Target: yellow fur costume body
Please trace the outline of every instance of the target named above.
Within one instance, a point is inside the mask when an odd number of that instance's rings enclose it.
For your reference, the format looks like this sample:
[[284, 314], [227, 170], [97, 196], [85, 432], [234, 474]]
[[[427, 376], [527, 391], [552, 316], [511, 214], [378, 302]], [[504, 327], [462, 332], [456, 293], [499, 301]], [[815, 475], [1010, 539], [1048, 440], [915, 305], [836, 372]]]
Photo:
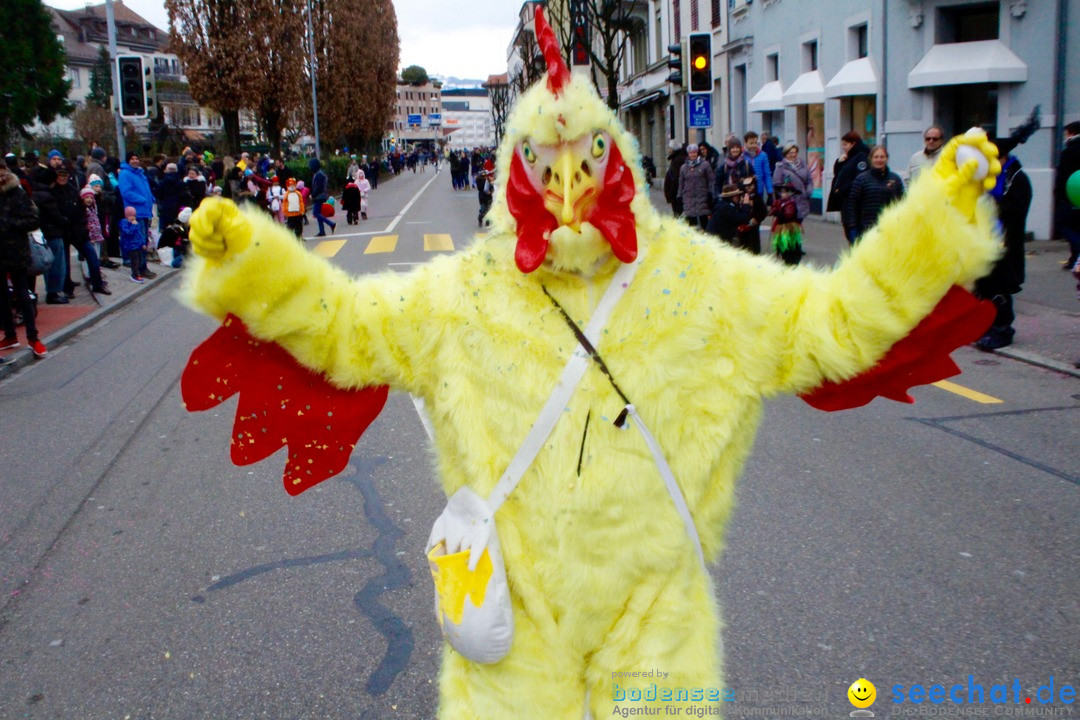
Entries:
[[[709, 562], [720, 554], [737, 476], [750, 450], [766, 395], [809, 390], [826, 379], [843, 380], [868, 368], [923, 318], [953, 284], [969, 285], [988, 270], [997, 254], [988, 210], [981, 206], [973, 221], [956, 206], [959, 184], [929, 171], [832, 272], [783, 267], [772, 260], [737, 251], [654, 211], [641, 191], [632, 203], [643, 262], [596, 348], [663, 448], [691, 511]], [[232, 249], [220, 259], [200, 259], [188, 274], [188, 298], [194, 306], [219, 318], [233, 312], [256, 337], [278, 342], [303, 363], [345, 387], [384, 384], [423, 398], [434, 424], [439, 476], [448, 496], [464, 485], [487, 497], [547, 400], [577, 341], [540, 286], [544, 286], [583, 328], [619, 262], [604, 251], [604, 240], [587, 224], [580, 235], [563, 226], [553, 234], [548, 263], [527, 276], [514, 265], [514, 224], [501, 189], [492, 211], [493, 229], [464, 251], [432, 261], [408, 274], [388, 273], [356, 279], [303, 249], [288, 230], [260, 215], [213, 204], [193, 218], [193, 234], [221, 236]], [[619, 678], [619, 687], [720, 687], [719, 616], [714, 591], [639, 433], [612, 425], [623, 404], [595, 363], [589, 368], [547, 443], [496, 517], [514, 603], [515, 635], [510, 655], [494, 665], [473, 664], [447, 648], [442, 668], [440, 717], [446, 720], [581, 718], [587, 689], [594, 718], [613, 714], [612, 672], [657, 668], [668, 678]], [[512, 154], [523, 138], [552, 144], [603, 128], [610, 133], [642, 187], [636, 145], [583, 79], [577, 76], [557, 99], [539, 85], [519, 101], [499, 154], [499, 176], [506, 179]], [[577, 467], [586, 417], [591, 412], [579, 476]]]

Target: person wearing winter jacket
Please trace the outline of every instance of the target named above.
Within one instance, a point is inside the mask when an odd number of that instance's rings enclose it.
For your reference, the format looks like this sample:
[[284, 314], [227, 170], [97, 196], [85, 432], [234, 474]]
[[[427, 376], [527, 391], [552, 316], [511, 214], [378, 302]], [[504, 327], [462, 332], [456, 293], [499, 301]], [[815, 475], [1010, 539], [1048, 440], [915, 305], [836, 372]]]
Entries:
[[664, 194], [666, 202], [672, 206], [672, 213], [677, 217], [681, 215], [683, 211], [682, 201], [678, 196], [678, 190], [680, 171], [687, 158], [686, 148], [672, 141], [672, 151], [667, 157], [668, 167], [664, 180]]
[[718, 163], [714, 180], [714, 198], [718, 199], [722, 192], [724, 187], [728, 185], [733, 185], [738, 189], [743, 179], [755, 175], [752, 160], [745, 154], [742, 141], [733, 136], [728, 139], [727, 153]]
[[855, 179], [860, 174], [869, 169], [869, 149], [858, 133], [852, 130], [840, 138], [842, 153], [834, 163], [832, 186], [827, 203], [826, 210], [830, 212], [840, 212], [845, 238], [853, 244], [857, 236], [852, 219], [845, 214], [846, 203]]
[[785, 147], [781, 161], [775, 166], [772, 180], [775, 188], [780, 185], [788, 185], [791, 189], [791, 197], [797, 209], [797, 219], [800, 224], [810, 213], [809, 195], [813, 192], [813, 182], [811, 173], [805, 162], [799, 156], [799, 146], [795, 144], [790, 144]]
[[174, 223], [180, 208], [184, 206], [183, 199], [185, 189], [180, 176], [177, 165], [173, 163], [168, 163], [158, 183], [157, 198], [159, 221], [159, 231], [163, 232], [165, 228]]
[[64, 296], [64, 282], [67, 272], [67, 260], [65, 253], [64, 237], [67, 221], [61, 214], [53, 189], [56, 183], [57, 173], [52, 168], [39, 167], [33, 175], [33, 202], [37, 206], [41, 232], [54, 257], [53, 263], [45, 273], [46, 304], [66, 304], [70, 301]]
[[91, 290], [96, 293], [109, 294], [104, 284], [96, 250], [90, 240], [86, 206], [82, 200], [75, 183], [71, 181], [69, 171], [62, 167], [57, 173], [57, 181], [53, 188], [59, 211], [66, 221], [64, 232], [64, 251], [67, 261], [67, 272], [64, 283], [65, 296], [69, 298], [74, 297], [75, 284], [71, 277], [70, 248], [74, 248], [81, 257], [87, 261]]
[[739, 237], [739, 227], [748, 224], [751, 219], [751, 208], [740, 202], [745, 194], [737, 184], [728, 184], [722, 188], [709, 221], [706, 231], [711, 234], [715, 235], [732, 245], [737, 245]]
[[[772, 180], [772, 167], [768, 156], [760, 146], [759, 137], [756, 132], [750, 131], [743, 136], [746, 148], [746, 157], [750, 160], [753, 170], [753, 175], [758, 179], [756, 183], [757, 192], [761, 197], [766, 210], [771, 203], [774, 190]], [[745, 185], [745, 178], [741, 182]]]
[[886, 206], [903, 196], [904, 188], [902, 179], [888, 168], [888, 153], [884, 145], [877, 145], [870, 152], [870, 168], [856, 177], [845, 206], [845, 213], [851, 220], [855, 229], [855, 241], [876, 224], [878, 218]]
[[313, 174], [311, 190], [311, 205], [313, 209], [313, 214], [318, 224], [319, 231], [316, 237], [322, 237], [326, 235], [324, 226], [329, 225], [333, 233], [336, 229], [336, 223], [328, 219], [322, 215], [322, 207], [329, 197], [328, 180], [326, 173], [322, 170], [320, 161], [316, 158], [311, 158], [309, 162], [309, 167]]
[[[45, 345], [40, 341], [35, 321], [35, 310], [30, 295], [28, 276], [31, 260], [27, 234], [39, 227], [38, 210], [21, 185], [19, 179], [6, 164], [0, 163], [0, 279], [9, 278], [13, 289], [18, 310], [23, 318], [27, 342], [36, 357], [43, 358], [47, 352]], [[6, 285], [0, 293], [0, 328], [3, 332], [3, 337], [0, 341], [0, 351], [20, 347], [17, 336]]]
[[997, 138], [993, 143], [998, 147], [1002, 169], [995, 187], [990, 194], [997, 204], [999, 221], [1003, 236], [1005, 251], [987, 276], [976, 281], [974, 294], [979, 298], [992, 300], [996, 307], [996, 315], [993, 324], [975, 344], [976, 348], [985, 351], [1000, 349], [1011, 344], [1015, 334], [1014, 323], [1013, 296], [1020, 292], [1025, 278], [1025, 259], [1026, 219], [1032, 200], [1032, 185], [1018, 158], [1011, 153], [1019, 142], [1011, 138]]
[[707, 225], [711, 210], [712, 190], [714, 179], [714, 172], [710, 163], [699, 156], [698, 147], [695, 143], [687, 146], [687, 160], [680, 169], [677, 197], [681, 200], [685, 219], [690, 225], [704, 229]]
[[121, 164], [118, 179], [118, 185], [122, 208], [135, 207], [136, 216], [145, 236], [149, 237], [150, 224], [153, 213], [154, 199], [149, 182], [142, 168], [138, 152], [128, 152], [126, 162]]

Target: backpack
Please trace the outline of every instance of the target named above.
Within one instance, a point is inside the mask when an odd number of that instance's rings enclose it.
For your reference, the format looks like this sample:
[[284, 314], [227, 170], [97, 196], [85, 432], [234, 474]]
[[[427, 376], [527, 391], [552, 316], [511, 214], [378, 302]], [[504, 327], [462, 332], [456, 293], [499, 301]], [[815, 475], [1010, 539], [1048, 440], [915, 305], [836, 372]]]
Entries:
[[284, 215], [287, 217], [296, 217], [304, 214], [304, 203], [302, 194], [297, 190], [293, 189], [288, 191], [285, 196], [284, 209]]

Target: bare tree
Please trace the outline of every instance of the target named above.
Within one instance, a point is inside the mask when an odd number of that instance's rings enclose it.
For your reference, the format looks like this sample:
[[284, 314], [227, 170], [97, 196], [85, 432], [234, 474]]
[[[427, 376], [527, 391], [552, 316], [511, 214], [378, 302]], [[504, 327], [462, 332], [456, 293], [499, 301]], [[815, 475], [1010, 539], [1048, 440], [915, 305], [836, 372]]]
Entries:
[[76, 136], [88, 145], [92, 142], [101, 143], [105, 140], [115, 137], [116, 126], [113, 113], [105, 108], [89, 103], [76, 110], [71, 119]]
[[374, 147], [382, 137], [394, 114], [399, 50], [396, 15], [391, 0], [312, 0], [312, 16], [316, 54], [316, 76], [321, 134], [354, 147]]
[[178, 55], [185, 69], [191, 98], [221, 114], [229, 152], [238, 152], [240, 148], [239, 114], [246, 93], [245, 80], [251, 75], [247, 65], [254, 55], [266, 51], [261, 43], [252, 43], [246, 26], [247, 16], [243, 4], [234, 0], [165, 0], [170, 26], [170, 50]]
[[[591, 76], [599, 94], [606, 99], [608, 106], [617, 111], [619, 105], [618, 90], [619, 72], [631, 34], [641, 23], [640, 14], [645, 7], [644, 0], [581, 0], [588, 22], [589, 40], [588, 47], [591, 64]], [[558, 38], [568, 65], [572, 62], [572, 49], [573, 33], [570, 0], [549, 0], [546, 10], [548, 20]]]
[[504, 74], [489, 76], [488, 81], [481, 86], [488, 91], [497, 145], [501, 143], [506, 122], [513, 99], [508, 75]]
[[249, 99], [246, 106], [252, 110], [275, 156], [281, 152], [282, 136], [287, 121], [303, 107], [308, 79], [305, 71], [306, 45], [306, 0], [236, 0], [247, 20], [246, 25], [249, 35], [256, 42], [248, 47], [258, 47], [258, 52], [252, 52], [244, 69], [250, 73], [245, 85], [254, 91], [246, 94]]

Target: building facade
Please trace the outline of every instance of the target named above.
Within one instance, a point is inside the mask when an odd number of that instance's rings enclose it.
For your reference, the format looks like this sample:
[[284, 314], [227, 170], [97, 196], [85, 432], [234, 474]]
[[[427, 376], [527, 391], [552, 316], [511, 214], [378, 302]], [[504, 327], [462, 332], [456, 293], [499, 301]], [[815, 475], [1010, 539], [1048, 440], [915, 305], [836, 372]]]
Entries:
[[441, 83], [430, 81], [422, 85], [414, 85], [407, 83], [399, 77], [397, 85], [397, 94], [395, 115], [391, 122], [390, 132], [393, 142], [410, 144], [420, 142], [435, 142], [443, 137], [442, 116]]
[[[161, 121], [177, 132], [181, 141], [195, 143], [203, 141], [222, 128], [222, 120], [219, 114], [198, 104], [187, 91], [187, 81], [178, 57], [168, 51], [169, 35], [123, 4], [122, 0], [115, 0], [114, 9], [118, 53], [122, 55], [140, 55], [148, 66], [153, 68], [154, 98], [159, 107]], [[48, 7], [58, 37], [62, 40], [67, 58], [67, 75], [72, 84], [68, 99], [78, 107], [85, 105], [90, 88], [91, 73], [98, 60], [101, 48], [109, 48], [105, 4], [87, 6], [78, 10], [60, 10]], [[74, 137], [75, 133], [70, 118], [60, 118], [48, 126], [36, 128], [37, 132], [45, 132], [62, 137]], [[129, 121], [142, 133], [148, 133], [150, 124], [148, 120]], [[250, 129], [250, 124], [242, 121], [242, 129]]]
[[819, 214], [832, 180], [832, 164], [840, 153], [839, 136], [856, 129], [869, 144], [886, 143], [892, 169], [905, 175], [911, 154], [923, 148], [922, 134], [929, 125], [941, 125], [947, 135], [959, 134], [976, 125], [1001, 136], [1022, 123], [1036, 105], [1041, 107], [1042, 129], [1015, 152], [1031, 178], [1035, 194], [1027, 226], [1039, 239], [1050, 236], [1053, 173], [1064, 123], [1080, 119], [1080, 87], [1065, 82], [1064, 71], [1080, 62], [1080, 29], [1075, 18], [1066, 18], [1069, 0], [801, 0], [728, 0], [729, 38], [725, 54], [730, 76], [731, 131], [741, 134], [745, 129], [767, 130], [786, 143], [797, 143], [815, 178], [814, 208]]
[[495, 145], [495, 134], [490, 101], [487, 90], [483, 88], [454, 88], [442, 90], [443, 128], [446, 135], [447, 145], [450, 149], [470, 149], [476, 147], [489, 147]]

